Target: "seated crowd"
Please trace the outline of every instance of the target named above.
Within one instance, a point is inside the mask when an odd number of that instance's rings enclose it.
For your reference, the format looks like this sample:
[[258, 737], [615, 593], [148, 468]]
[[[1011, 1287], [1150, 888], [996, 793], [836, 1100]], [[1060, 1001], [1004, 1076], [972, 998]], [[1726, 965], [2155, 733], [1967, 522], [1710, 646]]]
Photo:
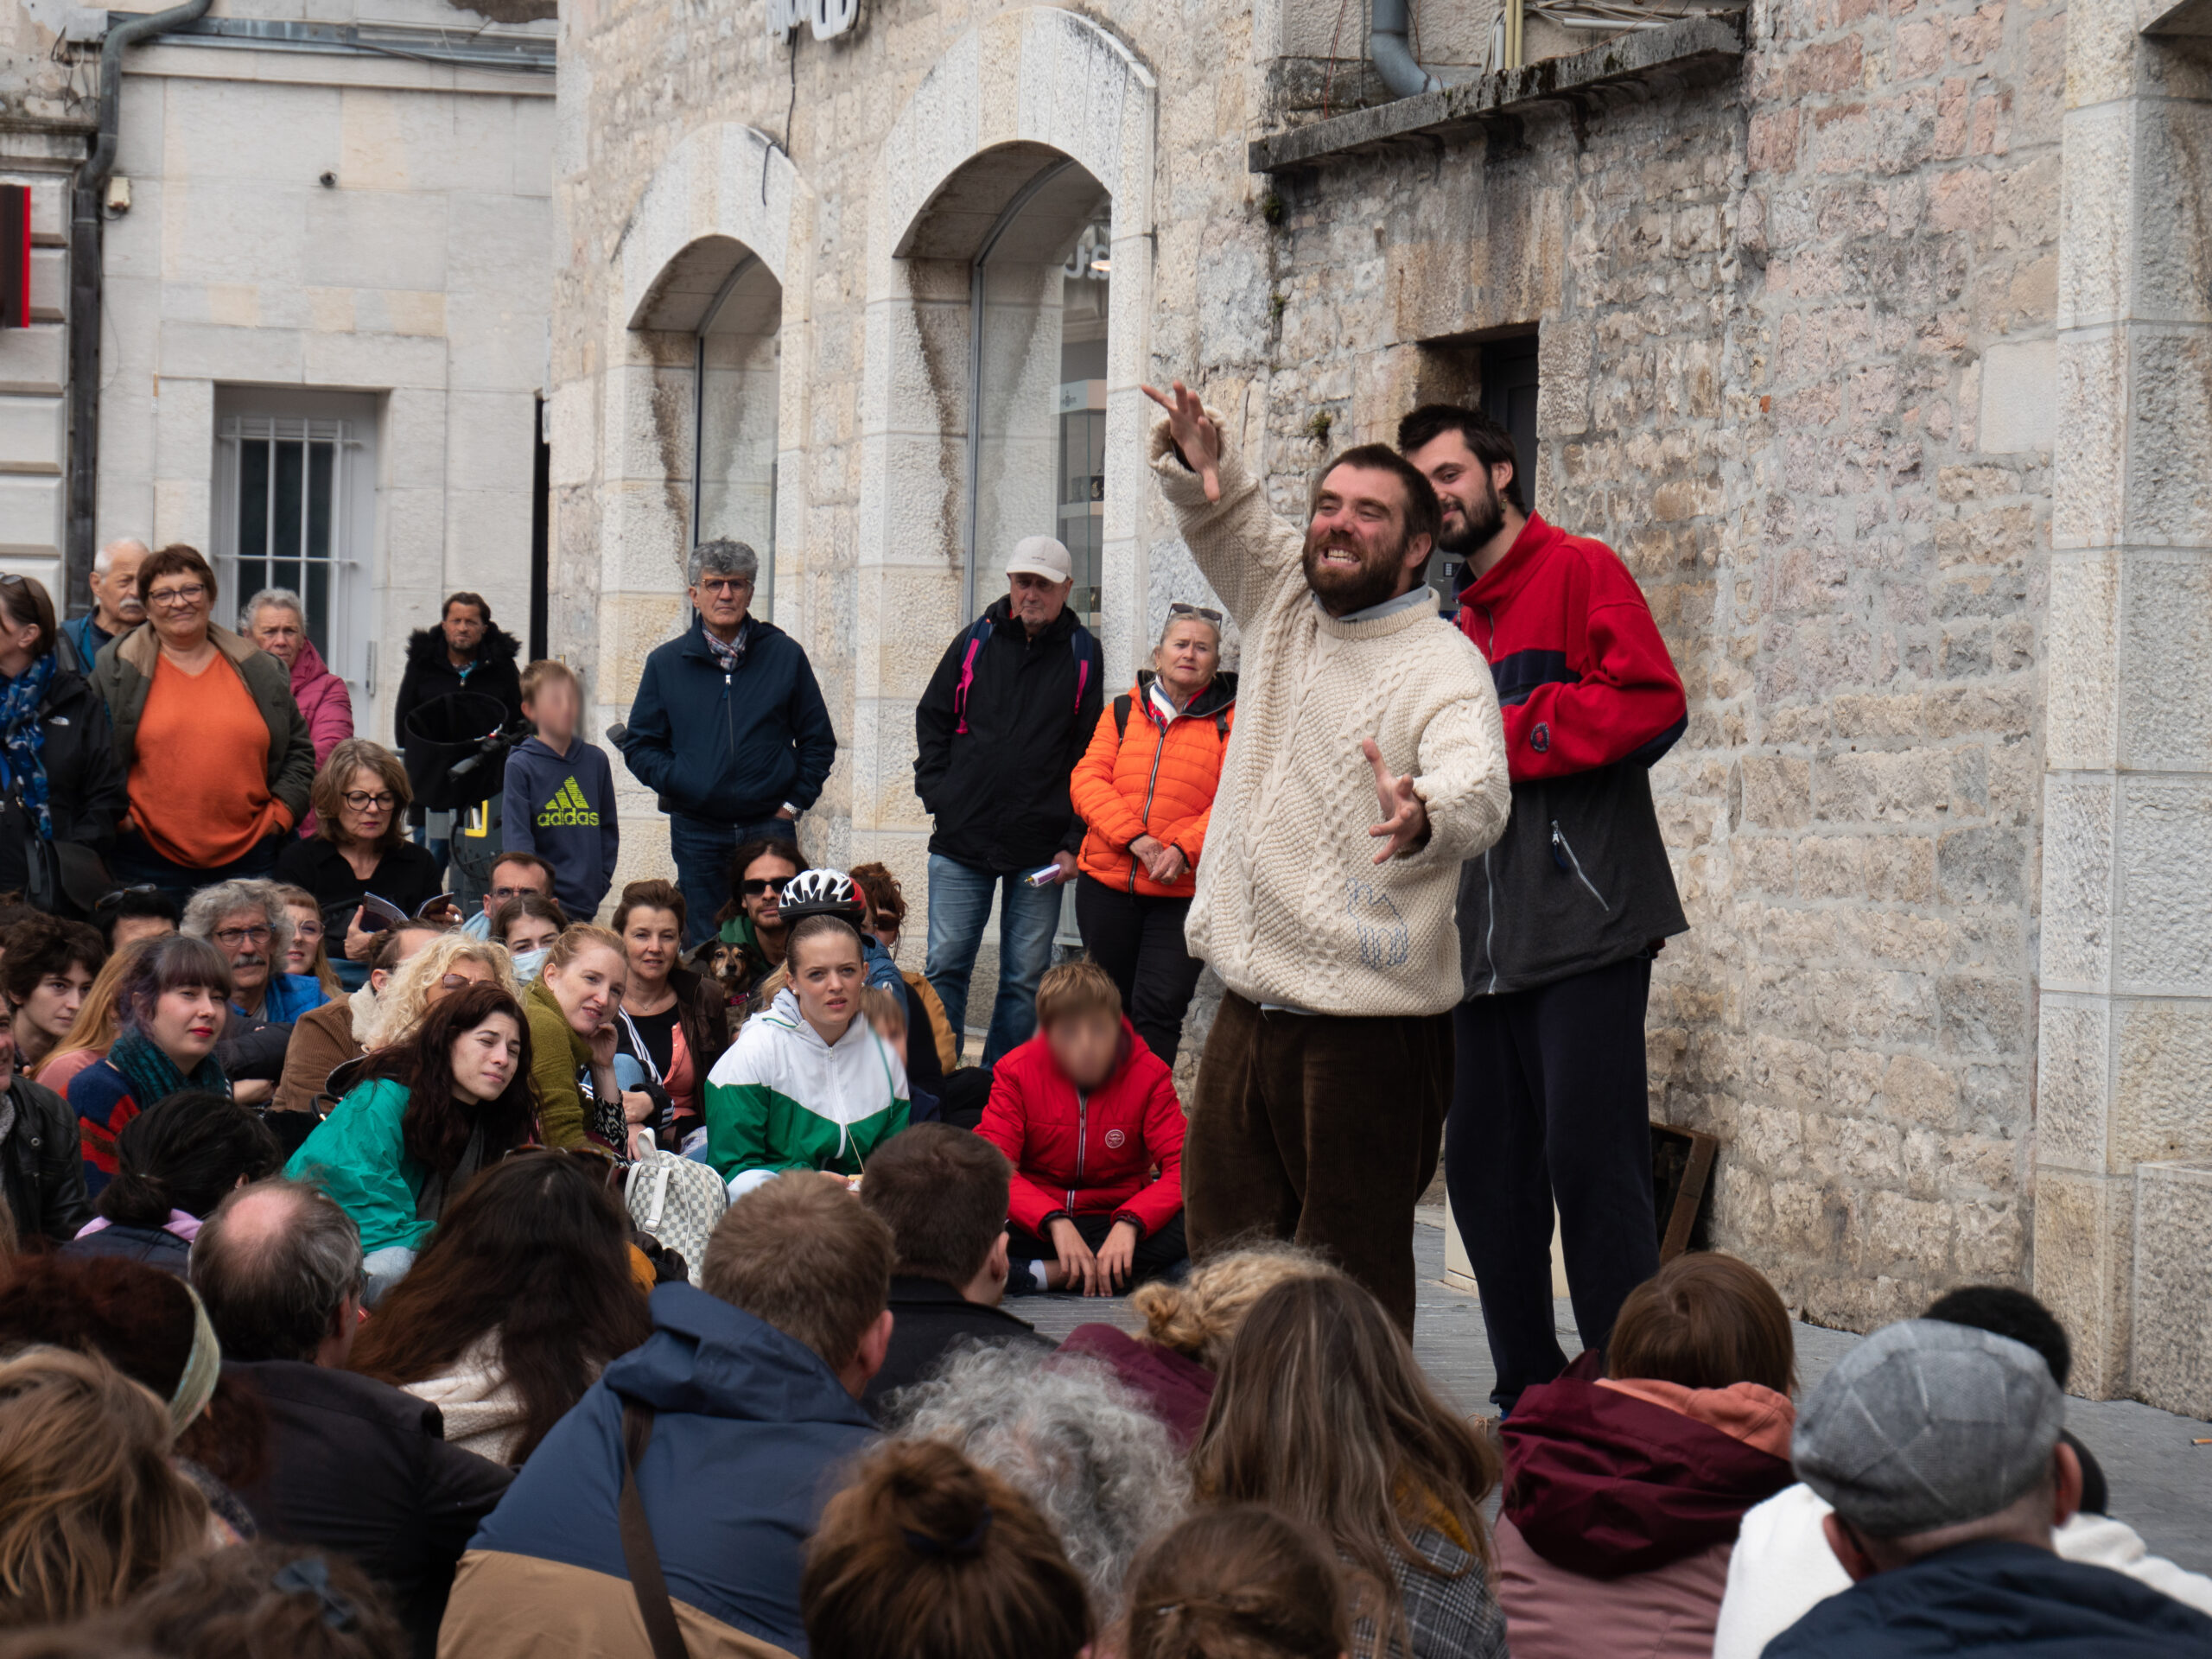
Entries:
[[[345, 741], [315, 779], [315, 834], [268, 880], [114, 895], [91, 926], [33, 915], [0, 929], [0, 1659], [41, 1655], [818, 1655], [820, 1659], [1543, 1659], [1618, 1651], [1665, 1659], [1951, 1652], [2212, 1652], [2212, 1582], [2153, 1556], [2117, 1518], [2094, 1457], [2064, 1428], [2065, 1333], [2024, 1292], [1973, 1286], [1859, 1344], [1806, 1393], [1782, 1298], [1746, 1263], [1712, 1252], [1678, 1255], [1626, 1300], [1608, 1341], [1484, 1424], [1446, 1399], [1376, 1300], [1316, 1252], [1275, 1243], [1185, 1259], [1181, 1102], [1111, 973], [1086, 959], [1042, 976], [1034, 1034], [988, 1069], [963, 1069], [935, 995], [892, 959], [906, 905], [889, 871], [808, 869], [788, 842], [739, 847], [718, 930], [688, 956], [685, 893], [662, 880], [623, 888], [607, 928], [565, 912], [544, 858], [511, 853], [465, 923], [405, 851], [406, 771], [376, 745]], [[1096, 1319], [1055, 1343], [1015, 1312], [1052, 1293], [1127, 1300], [1135, 1325]], [[413, 918], [375, 926], [363, 897], [403, 887]]]

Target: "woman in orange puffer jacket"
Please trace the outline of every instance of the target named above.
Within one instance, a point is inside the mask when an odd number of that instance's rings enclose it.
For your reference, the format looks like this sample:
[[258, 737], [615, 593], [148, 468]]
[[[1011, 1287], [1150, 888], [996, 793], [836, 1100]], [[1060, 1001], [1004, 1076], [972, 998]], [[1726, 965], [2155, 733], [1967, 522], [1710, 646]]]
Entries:
[[1179, 604], [1172, 607], [1151, 671], [1140, 674], [1135, 689], [1103, 710], [1090, 745], [1071, 776], [1071, 799], [1088, 829], [1079, 855], [1077, 912], [1084, 946], [1116, 982], [1137, 1034], [1172, 1069], [1202, 964], [1185, 949], [1184, 925], [1195, 889], [1197, 867], [1233, 723], [1236, 676], [1219, 674], [1219, 613]]

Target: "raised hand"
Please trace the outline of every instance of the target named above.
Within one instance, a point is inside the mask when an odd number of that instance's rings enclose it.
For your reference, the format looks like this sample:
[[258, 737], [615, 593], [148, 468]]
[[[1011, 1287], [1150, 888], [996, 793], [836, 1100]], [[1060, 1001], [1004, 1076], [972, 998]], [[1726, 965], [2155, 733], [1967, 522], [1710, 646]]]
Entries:
[[1384, 849], [1372, 861], [1378, 865], [1418, 848], [1427, 834], [1428, 822], [1425, 805], [1414, 791], [1413, 776], [1393, 777], [1384, 764], [1374, 739], [1362, 740], [1362, 751], [1373, 770], [1383, 822], [1370, 827], [1370, 836], [1389, 838]]
[[1179, 380], [1172, 382], [1172, 397], [1147, 385], [1141, 388], [1147, 396], [1168, 411], [1171, 434], [1187, 466], [1199, 475], [1208, 501], [1217, 502], [1222, 496], [1217, 469], [1223, 445], [1219, 428], [1205, 412], [1201, 400]]

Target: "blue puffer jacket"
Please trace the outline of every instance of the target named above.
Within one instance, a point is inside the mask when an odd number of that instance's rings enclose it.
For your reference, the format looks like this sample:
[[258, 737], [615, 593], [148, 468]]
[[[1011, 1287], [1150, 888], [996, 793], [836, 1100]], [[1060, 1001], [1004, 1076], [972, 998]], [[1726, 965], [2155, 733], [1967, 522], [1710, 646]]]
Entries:
[[804, 1548], [824, 1503], [874, 1433], [868, 1414], [811, 1351], [772, 1327], [690, 1285], [672, 1282], [652, 1293], [652, 1337], [613, 1364], [534, 1452], [464, 1555], [441, 1632], [439, 1654], [493, 1659], [557, 1653], [651, 1659], [623, 1556], [618, 1521], [626, 1398], [652, 1408], [658, 1414], [637, 1477], [645, 1511], [689, 1650], [695, 1655], [759, 1652], [745, 1638], [803, 1657], [808, 1651], [798, 1602]]
[[626, 763], [637, 779], [655, 791], [661, 811], [725, 823], [759, 822], [773, 817], [786, 802], [802, 811], [814, 804], [834, 760], [837, 742], [825, 703], [803, 647], [772, 625], [753, 617], [746, 623], [745, 652], [734, 672], [724, 672], [706, 641], [703, 622], [696, 618], [687, 633], [650, 653], [620, 744]]
[[1991, 1655], [2011, 1659], [2163, 1659], [2212, 1655], [2212, 1619], [2118, 1571], [2068, 1560], [2023, 1543], [1984, 1542], [1960, 1546], [1864, 1580], [1819, 1604], [1765, 1648], [1765, 1659], [1921, 1659], [1922, 1656]]

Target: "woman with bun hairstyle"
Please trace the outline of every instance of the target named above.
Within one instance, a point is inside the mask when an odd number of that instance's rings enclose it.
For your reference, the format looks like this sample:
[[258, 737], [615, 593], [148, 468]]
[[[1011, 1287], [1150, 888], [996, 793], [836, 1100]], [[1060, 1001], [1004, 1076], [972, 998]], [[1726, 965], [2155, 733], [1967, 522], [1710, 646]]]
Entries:
[[1319, 1253], [1287, 1242], [1269, 1241], [1206, 1259], [1181, 1281], [1154, 1280], [1139, 1286], [1128, 1295], [1129, 1306], [1145, 1321], [1145, 1328], [1133, 1335], [1103, 1322], [1081, 1324], [1062, 1343], [1059, 1352], [1104, 1362], [1167, 1427], [1179, 1452], [1188, 1452], [1199, 1436], [1224, 1359], [1249, 1308], [1265, 1293], [1290, 1278], [1334, 1275], [1338, 1271]]
[[889, 1442], [862, 1462], [853, 1482], [829, 1502], [808, 1551], [800, 1603], [812, 1659], [1077, 1659], [1092, 1638], [1084, 1586], [1044, 1518], [1012, 1486], [943, 1441]]
[[1347, 1608], [1336, 1555], [1313, 1530], [1271, 1510], [1255, 1505], [1231, 1505], [1192, 1517], [1157, 1541], [1140, 1560], [1130, 1579], [1130, 1610], [1121, 1651], [1124, 1659], [1342, 1659], [1351, 1645]]
[[124, 1256], [184, 1277], [188, 1274], [190, 1244], [201, 1222], [232, 1188], [273, 1173], [281, 1161], [275, 1141], [257, 1114], [219, 1094], [187, 1090], [167, 1097], [128, 1123], [116, 1141], [117, 1172], [99, 1196], [96, 1215], [60, 1253], [67, 1256]]

